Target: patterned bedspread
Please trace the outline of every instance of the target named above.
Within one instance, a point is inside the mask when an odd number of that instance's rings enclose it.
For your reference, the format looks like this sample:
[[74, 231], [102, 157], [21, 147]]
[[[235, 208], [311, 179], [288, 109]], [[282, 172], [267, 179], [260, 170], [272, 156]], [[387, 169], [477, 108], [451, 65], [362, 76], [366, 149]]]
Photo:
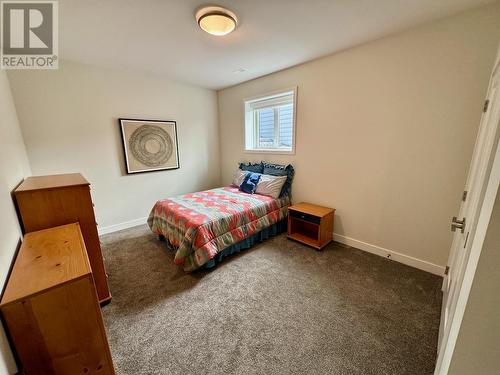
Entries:
[[290, 202], [288, 197], [278, 199], [256, 194], [251, 195], [240, 191], [234, 187], [223, 187], [215, 189], [183, 195], [158, 201], [153, 208], [148, 219], [149, 226], [154, 233], [165, 236], [169, 243], [176, 248], [175, 263], [183, 266], [185, 271], [193, 271], [212, 259], [217, 253], [234, 244], [285, 218]]

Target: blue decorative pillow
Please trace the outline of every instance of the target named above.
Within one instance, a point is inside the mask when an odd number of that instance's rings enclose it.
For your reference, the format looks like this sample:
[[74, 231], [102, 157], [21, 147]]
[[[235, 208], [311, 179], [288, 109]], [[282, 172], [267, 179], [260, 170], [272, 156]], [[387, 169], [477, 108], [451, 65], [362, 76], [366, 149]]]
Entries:
[[263, 174], [263, 164], [262, 162], [260, 163], [240, 163], [239, 165], [239, 169], [246, 171]]
[[257, 185], [260, 179], [261, 175], [262, 174], [256, 173], [248, 173], [245, 177], [242, 183], [239, 188], [242, 191], [246, 193], [253, 194], [254, 194], [257, 188]]
[[293, 180], [294, 174], [294, 170], [293, 166], [289, 164], [285, 165], [273, 164], [265, 162], [262, 162], [263, 166], [263, 174], [266, 174], [276, 176], [287, 176], [287, 179], [282, 189], [280, 194], [280, 198], [289, 195], [291, 191], [291, 185]]

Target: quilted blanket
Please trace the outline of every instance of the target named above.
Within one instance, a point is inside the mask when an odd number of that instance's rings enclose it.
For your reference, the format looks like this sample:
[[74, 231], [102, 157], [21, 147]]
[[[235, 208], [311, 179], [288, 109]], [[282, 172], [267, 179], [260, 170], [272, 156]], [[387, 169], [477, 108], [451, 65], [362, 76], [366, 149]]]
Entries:
[[276, 199], [266, 196], [241, 192], [236, 187], [223, 187], [210, 190], [183, 195], [158, 201], [154, 206], [148, 219], [148, 224], [152, 231], [159, 235], [163, 235], [176, 250], [175, 263], [183, 266], [184, 270], [188, 272], [199, 268], [214, 257], [217, 253], [234, 244], [285, 218], [290, 204], [289, 197]]

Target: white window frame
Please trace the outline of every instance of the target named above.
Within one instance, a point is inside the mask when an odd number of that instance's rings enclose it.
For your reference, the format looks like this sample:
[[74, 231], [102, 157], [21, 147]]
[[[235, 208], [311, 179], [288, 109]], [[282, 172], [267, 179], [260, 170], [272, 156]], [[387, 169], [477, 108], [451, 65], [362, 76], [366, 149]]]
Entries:
[[[297, 96], [297, 86], [287, 88], [251, 97], [243, 100], [244, 121], [244, 137], [245, 153], [286, 154], [291, 155], [295, 154], [296, 134], [297, 123], [296, 120]], [[279, 98], [288, 94], [293, 94], [293, 112], [292, 116], [293, 120], [292, 135], [292, 142], [291, 149], [269, 148], [256, 148], [256, 142], [258, 139], [258, 132], [257, 119], [254, 115], [254, 109], [249, 108], [251, 104], [262, 100], [269, 100], [276, 98], [279, 102]], [[275, 132], [279, 131], [279, 127], [275, 127]]]

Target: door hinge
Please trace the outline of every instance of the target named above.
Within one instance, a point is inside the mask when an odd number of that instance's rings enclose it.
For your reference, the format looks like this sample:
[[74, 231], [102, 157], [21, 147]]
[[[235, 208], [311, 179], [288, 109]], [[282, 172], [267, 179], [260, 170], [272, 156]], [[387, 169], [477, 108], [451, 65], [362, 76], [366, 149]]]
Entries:
[[451, 231], [455, 233], [456, 229], [460, 229], [460, 233], [464, 233], [466, 224], [466, 220], [465, 216], [462, 220], [458, 220], [458, 218], [453, 216], [451, 226]]
[[465, 202], [467, 198], [468, 191], [464, 191], [462, 197], [462, 201], [463, 201]]
[[444, 275], [448, 275], [449, 273], [449, 271], [450, 267], [448, 266], [446, 266], [444, 273]]
[[489, 105], [489, 100], [486, 100], [484, 104], [483, 111], [483, 113], [487, 112]]

